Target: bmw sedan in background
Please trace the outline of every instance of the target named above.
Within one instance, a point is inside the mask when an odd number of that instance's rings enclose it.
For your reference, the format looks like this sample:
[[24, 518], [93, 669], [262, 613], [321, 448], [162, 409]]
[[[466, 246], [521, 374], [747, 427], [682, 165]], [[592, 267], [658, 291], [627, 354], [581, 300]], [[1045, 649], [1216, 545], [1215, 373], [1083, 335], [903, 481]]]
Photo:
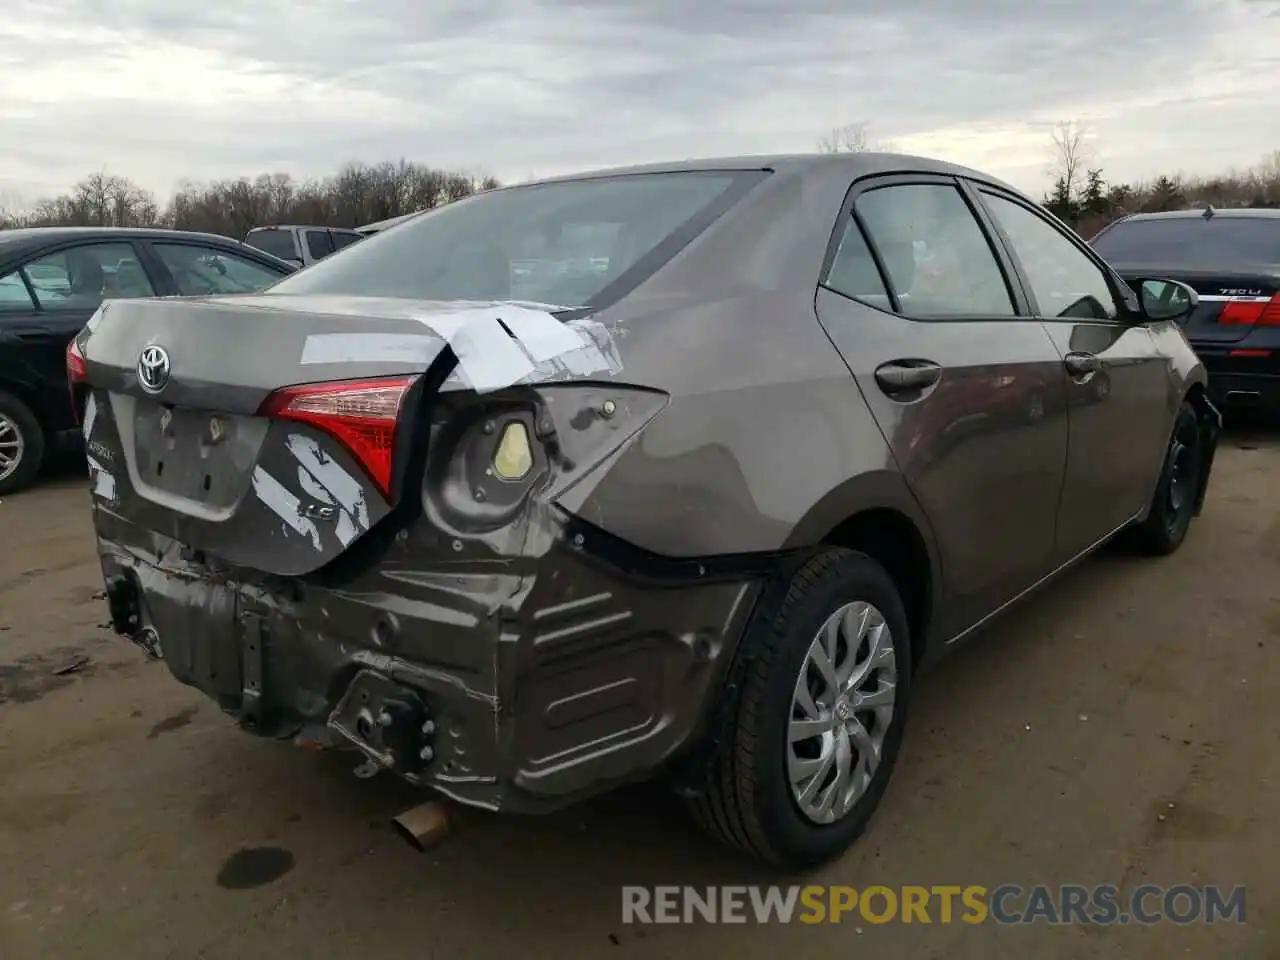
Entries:
[[33, 482], [48, 450], [76, 446], [80, 438], [69, 398], [65, 351], [76, 333], [105, 299], [250, 293], [258, 291], [294, 271], [293, 266], [222, 236], [174, 231], [97, 228], [36, 228], [0, 231], [0, 495], [16, 492]]
[[[1199, 304], [1187, 315], [1185, 333], [1210, 374], [1210, 396], [1225, 409], [1257, 407], [1280, 413], [1280, 209], [1212, 209], [1132, 215], [1107, 226], [1092, 239], [1092, 246], [1128, 279], [1155, 274], [1183, 281], [1197, 292]], [[1170, 287], [1163, 295], [1176, 296], [1178, 292]]]
[[360, 777], [386, 771], [477, 808], [545, 812], [625, 782], [661, 774], [688, 799], [702, 825], [724, 843], [780, 866], [806, 866], [838, 856], [864, 829], [883, 796], [901, 745], [917, 668], [1117, 534], [1154, 555], [1178, 550], [1204, 500], [1220, 424], [1201, 365], [1178, 327], [1196, 292], [1153, 275], [1131, 289], [1070, 230], [1013, 188], [973, 170], [919, 158], [866, 153], [688, 162], [592, 174], [488, 191], [418, 216], [291, 276], [260, 295], [105, 303], [77, 339], [98, 543], [112, 625], [255, 734], [353, 751]]

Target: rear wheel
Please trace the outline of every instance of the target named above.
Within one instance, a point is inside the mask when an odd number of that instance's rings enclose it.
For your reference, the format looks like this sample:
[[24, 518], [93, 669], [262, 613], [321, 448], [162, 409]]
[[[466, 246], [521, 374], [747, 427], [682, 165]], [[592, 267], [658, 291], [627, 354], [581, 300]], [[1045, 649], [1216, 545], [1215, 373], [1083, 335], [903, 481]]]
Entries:
[[1175, 421], [1162, 470], [1147, 518], [1131, 530], [1130, 540], [1138, 550], [1153, 555], [1167, 555], [1177, 550], [1185, 539], [1192, 521], [1203, 468], [1199, 423], [1194, 407], [1184, 402]]
[[0, 495], [12, 494], [30, 485], [38, 474], [44, 455], [44, 436], [42, 428], [30, 409], [14, 396], [0, 391]]
[[692, 802], [696, 816], [705, 829], [723, 843], [783, 867], [807, 867], [830, 860], [844, 852], [864, 831], [887, 786], [902, 741], [911, 669], [907, 620], [899, 594], [884, 569], [868, 556], [843, 549], [826, 551], [768, 590], [745, 636], [734, 679], [725, 694], [733, 698], [721, 730], [708, 791]]

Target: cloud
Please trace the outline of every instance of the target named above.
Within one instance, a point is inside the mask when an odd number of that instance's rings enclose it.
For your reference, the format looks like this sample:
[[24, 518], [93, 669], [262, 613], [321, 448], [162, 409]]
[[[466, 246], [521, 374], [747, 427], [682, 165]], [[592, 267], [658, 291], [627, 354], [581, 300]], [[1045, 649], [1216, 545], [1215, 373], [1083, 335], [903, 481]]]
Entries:
[[1274, 34], [1280, 0], [929, 0], [871, 4], [865, 0], [444, 0], [277, 0], [221, 0], [216, 4], [177, 4], [167, 0], [12, 0], [0, 25], [0, 122], [7, 135], [0, 193], [30, 197], [65, 189], [89, 171], [106, 168], [165, 194], [182, 178], [204, 179], [280, 170], [302, 175], [325, 174], [349, 160], [411, 159], [514, 179], [655, 159], [811, 150], [830, 127], [858, 120], [905, 149], [969, 163], [1036, 191], [1043, 187], [1049, 129], [1061, 119], [1082, 120], [1090, 131], [1096, 160], [1112, 180], [1247, 166], [1280, 145], [1273, 104], [1280, 73]]

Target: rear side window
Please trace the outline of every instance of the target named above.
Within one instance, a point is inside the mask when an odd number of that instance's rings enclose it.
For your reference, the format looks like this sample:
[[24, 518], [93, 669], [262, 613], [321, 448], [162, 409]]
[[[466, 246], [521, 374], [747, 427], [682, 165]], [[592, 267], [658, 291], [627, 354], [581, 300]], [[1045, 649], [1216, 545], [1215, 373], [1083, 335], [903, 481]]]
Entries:
[[444, 206], [365, 239], [342, 256], [328, 259], [281, 282], [271, 292], [294, 294], [370, 295], [435, 300], [526, 300], [568, 309], [590, 305], [598, 294], [655, 250], [670, 255], [767, 174], [759, 170], [638, 174], [531, 185], [481, 193]]
[[361, 234], [354, 233], [334, 232], [332, 235], [335, 249], [339, 250], [356, 242], [364, 238]]
[[903, 314], [925, 318], [1014, 316], [1014, 307], [1005, 278], [986, 237], [958, 188], [940, 184], [904, 184], [870, 189], [857, 198], [854, 205], [884, 263]]
[[856, 221], [851, 216], [846, 223], [845, 230], [831, 264], [825, 283], [829, 288], [845, 296], [865, 302], [885, 310], [892, 310], [892, 304], [871, 251]]
[[1119, 222], [1094, 239], [1092, 246], [1102, 257], [1116, 264], [1189, 266], [1266, 265], [1280, 263], [1280, 218], [1219, 216], [1206, 219], [1202, 216], [1129, 220]]
[[271, 255], [283, 259], [299, 259], [293, 232], [289, 230], [257, 229], [250, 232], [246, 238], [246, 243]]
[[328, 230], [305, 230], [305, 237], [310, 255], [316, 259], [324, 258], [333, 252], [333, 246]]
[[219, 249], [186, 244], [154, 243], [153, 248], [171, 274], [182, 296], [196, 296], [245, 293], [257, 292], [278, 280], [282, 274], [246, 259]]

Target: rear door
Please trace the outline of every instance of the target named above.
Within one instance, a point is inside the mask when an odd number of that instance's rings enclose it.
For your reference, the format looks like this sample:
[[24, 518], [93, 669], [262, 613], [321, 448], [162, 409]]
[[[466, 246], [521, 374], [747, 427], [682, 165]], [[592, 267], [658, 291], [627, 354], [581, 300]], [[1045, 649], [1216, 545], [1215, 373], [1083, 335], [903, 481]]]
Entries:
[[1063, 563], [1113, 533], [1146, 506], [1153, 494], [1177, 400], [1171, 393], [1171, 381], [1151, 327], [1129, 321], [1111, 276], [1081, 240], [1017, 197], [983, 186], [975, 188], [1025, 279], [1029, 297], [1063, 357], [1067, 373], [1070, 425], [1069, 455], [1059, 515], [1055, 559]]
[[[39, 254], [0, 278], [5, 303], [0, 304], [0, 327], [10, 365], [25, 371], [24, 381], [39, 395], [39, 413], [53, 430], [73, 428], [66, 376], [66, 347], [104, 300], [153, 296], [157, 293], [154, 278], [147, 273], [135, 245], [128, 241], [73, 243]], [[19, 286], [26, 286], [31, 297], [24, 301], [18, 294]]]
[[1061, 358], [1040, 321], [1033, 316], [970, 202], [952, 177], [876, 178], [856, 184], [846, 204], [817, 301], [820, 319], [853, 373], [909, 485], [929, 517], [940, 547], [949, 608], [957, 611], [953, 621], [939, 626], [949, 634], [958, 633], [1016, 596], [1047, 572], [1054, 540], [1056, 513], [1067, 453], [1066, 386]]

